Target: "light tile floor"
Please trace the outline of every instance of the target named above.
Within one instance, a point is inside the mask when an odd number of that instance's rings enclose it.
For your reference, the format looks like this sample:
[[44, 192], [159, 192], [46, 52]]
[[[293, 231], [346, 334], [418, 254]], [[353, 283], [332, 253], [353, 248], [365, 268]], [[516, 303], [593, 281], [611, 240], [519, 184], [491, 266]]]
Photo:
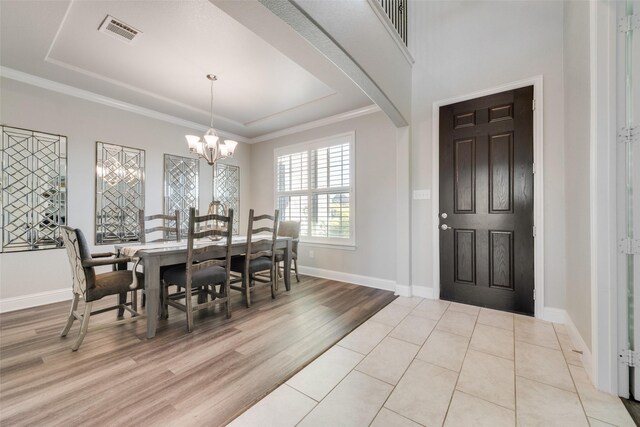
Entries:
[[399, 297], [280, 387], [260, 401], [231, 423], [233, 427], [302, 426], [510, 426], [634, 426], [633, 422], [619, 398], [596, 391], [589, 381], [579, 355], [571, 350], [571, 343], [566, 327], [524, 316], [442, 301]]

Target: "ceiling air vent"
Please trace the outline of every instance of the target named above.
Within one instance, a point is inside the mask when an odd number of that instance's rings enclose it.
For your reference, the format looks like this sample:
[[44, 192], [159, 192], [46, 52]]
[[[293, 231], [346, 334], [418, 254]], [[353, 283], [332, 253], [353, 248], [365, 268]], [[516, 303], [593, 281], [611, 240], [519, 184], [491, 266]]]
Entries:
[[109, 15], [107, 15], [100, 26], [98, 30], [109, 35], [129, 44], [133, 42], [136, 37], [141, 33], [140, 31], [135, 29], [129, 25]]

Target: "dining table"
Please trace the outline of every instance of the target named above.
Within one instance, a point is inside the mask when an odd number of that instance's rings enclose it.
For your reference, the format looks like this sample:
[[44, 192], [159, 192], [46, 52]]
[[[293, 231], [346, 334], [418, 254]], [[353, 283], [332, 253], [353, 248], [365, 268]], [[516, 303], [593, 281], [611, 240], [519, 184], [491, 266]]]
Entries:
[[[175, 241], [150, 243], [146, 244], [126, 243], [114, 245], [117, 254], [140, 259], [139, 264], [143, 266], [144, 276], [144, 288], [146, 295], [146, 306], [147, 338], [152, 338], [156, 335], [157, 322], [160, 312], [160, 284], [161, 280], [160, 273], [161, 267], [187, 263], [187, 240], [179, 242]], [[292, 249], [292, 237], [278, 236], [276, 240], [276, 250], [283, 251], [284, 265], [284, 281], [286, 290], [290, 291], [290, 268]], [[219, 256], [223, 258], [226, 254], [226, 239], [215, 241], [204, 238], [195, 242], [196, 247], [212, 246], [211, 256], [216, 257], [218, 252], [214, 249], [219, 248]], [[231, 256], [245, 255], [247, 243], [246, 236], [232, 236]], [[254, 236], [252, 238], [252, 249], [259, 250], [269, 250], [272, 242], [271, 236]]]

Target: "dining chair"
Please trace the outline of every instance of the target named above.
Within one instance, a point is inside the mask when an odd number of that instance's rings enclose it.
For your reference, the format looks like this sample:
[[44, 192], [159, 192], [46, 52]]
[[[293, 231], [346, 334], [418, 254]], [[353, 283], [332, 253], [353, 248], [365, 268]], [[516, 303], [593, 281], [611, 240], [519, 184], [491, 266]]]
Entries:
[[[241, 291], [244, 295], [247, 308], [251, 306], [251, 291], [259, 287], [270, 286], [272, 298], [276, 298], [277, 273], [276, 254], [275, 250], [278, 227], [279, 210], [275, 210], [274, 216], [266, 214], [256, 216], [251, 208], [249, 215], [245, 255], [234, 257], [231, 262], [231, 270], [242, 274], [239, 279], [232, 280], [231, 289]], [[257, 241], [266, 236], [269, 241], [269, 249], [261, 249], [265, 246]], [[269, 271], [269, 278], [264, 277], [257, 274], [264, 271]], [[261, 222], [262, 226], [254, 228], [255, 222]], [[269, 233], [269, 235], [262, 235], [258, 233]], [[241, 282], [240, 286], [234, 285]]]
[[[166, 241], [181, 241], [180, 222], [180, 210], [175, 210], [175, 215], [161, 214], [157, 214], [145, 216], [144, 210], [140, 209], [139, 214], [140, 242], [144, 244], [148, 243]], [[148, 236], [158, 232], [163, 232], [162, 237], [154, 240], [149, 240]], [[155, 222], [162, 219], [161, 225], [159, 225]], [[173, 222], [174, 226], [167, 225]]]
[[[169, 305], [185, 312], [187, 319], [187, 329], [190, 333], [193, 328], [193, 312], [209, 308], [217, 304], [225, 304], [227, 318], [231, 318], [230, 287], [230, 274], [233, 214], [233, 209], [229, 209], [227, 216], [214, 214], [201, 216], [197, 216], [195, 209], [191, 207], [189, 221], [187, 251], [187, 262], [183, 265], [174, 266], [165, 271], [162, 277], [162, 318], [167, 318]], [[219, 245], [214, 245], [213, 241], [208, 245], [201, 245], [201, 240], [212, 236], [226, 237], [224, 258], [220, 258]], [[193, 294], [196, 289], [199, 295], [212, 296], [211, 302], [206, 298], [198, 298], [197, 304], [193, 304]], [[168, 290], [171, 285], [177, 285], [179, 290], [171, 295]], [[214, 221], [220, 226], [216, 227], [208, 227], [209, 221]], [[220, 290], [215, 290], [218, 285]]]
[[[125, 309], [131, 313], [133, 318], [138, 316], [135, 292], [139, 289], [144, 282], [144, 275], [134, 270], [118, 270], [117, 266], [123, 266], [134, 260], [130, 257], [120, 257], [114, 258], [114, 253], [99, 253], [91, 254], [82, 230], [61, 225], [61, 234], [68, 256], [71, 268], [73, 283], [73, 296], [70, 313], [65, 326], [61, 333], [62, 338], [67, 335], [74, 321], [79, 320], [81, 325], [79, 335], [72, 347], [73, 352], [79, 349], [87, 332], [90, 316], [96, 314], [116, 309], [118, 310], [117, 318], [122, 320]], [[110, 295], [118, 295], [118, 305], [92, 311], [93, 302]], [[95, 267], [112, 265], [114, 271], [96, 274]], [[82, 315], [77, 309], [81, 296], [85, 302], [84, 312]], [[127, 292], [132, 292], [132, 303], [127, 303]]]
[[[172, 241], [181, 242], [180, 217], [180, 211], [176, 209], [174, 215], [162, 214], [145, 215], [144, 210], [140, 209], [138, 213], [140, 233], [140, 241], [142, 244], [158, 242]], [[142, 293], [142, 307], [146, 306], [146, 294], [143, 288]], [[161, 267], [161, 278], [164, 271], [168, 267]], [[159, 232], [162, 233], [161, 237], [153, 239], [153, 237], [157, 237]], [[173, 222], [173, 226], [169, 225]]]
[[[300, 283], [298, 272], [297, 255], [301, 224], [300, 221], [283, 221], [279, 223], [278, 230], [278, 236], [285, 237], [292, 237], [291, 264], [291, 268], [295, 273], [296, 281]], [[283, 251], [279, 250], [276, 253], [276, 262], [278, 266], [278, 274], [280, 274], [280, 263], [284, 262], [284, 255]], [[284, 266], [282, 268], [284, 271]]]

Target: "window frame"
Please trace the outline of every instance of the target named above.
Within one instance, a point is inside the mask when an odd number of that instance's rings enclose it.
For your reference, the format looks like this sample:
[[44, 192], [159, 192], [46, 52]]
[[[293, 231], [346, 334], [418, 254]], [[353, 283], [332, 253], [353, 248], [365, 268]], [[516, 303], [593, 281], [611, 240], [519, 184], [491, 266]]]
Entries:
[[[278, 206], [278, 197], [283, 196], [307, 196], [307, 209], [308, 233], [311, 234], [312, 227], [311, 222], [311, 206], [313, 195], [349, 191], [349, 238], [339, 238], [306, 236], [300, 235], [300, 242], [314, 245], [350, 247], [355, 247], [356, 243], [356, 198], [355, 171], [356, 167], [355, 144], [355, 131], [351, 131], [281, 147], [274, 149], [274, 160], [273, 164], [274, 176], [274, 206]], [[349, 143], [349, 186], [315, 189], [311, 189], [311, 157], [310, 152], [315, 149], [320, 149], [341, 144]], [[307, 151], [307, 189], [303, 190], [284, 191], [278, 192], [278, 157]]]

